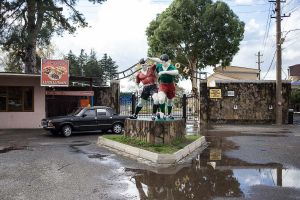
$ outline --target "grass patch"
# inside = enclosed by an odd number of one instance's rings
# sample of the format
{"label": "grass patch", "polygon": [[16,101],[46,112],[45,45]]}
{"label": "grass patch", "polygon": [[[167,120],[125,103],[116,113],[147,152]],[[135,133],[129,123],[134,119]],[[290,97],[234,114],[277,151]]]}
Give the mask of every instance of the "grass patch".
{"label": "grass patch", "polygon": [[187,145],[193,142],[199,138],[201,136],[197,135],[193,135],[185,136],[184,138],[175,140],[170,144],[169,145],[163,144],[151,144],[134,138],[126,137],[122,135],[105,135],[102,137],[112,140],[129,145],[147,150],[152,152],[164,154],[171,154],[183,148]]}

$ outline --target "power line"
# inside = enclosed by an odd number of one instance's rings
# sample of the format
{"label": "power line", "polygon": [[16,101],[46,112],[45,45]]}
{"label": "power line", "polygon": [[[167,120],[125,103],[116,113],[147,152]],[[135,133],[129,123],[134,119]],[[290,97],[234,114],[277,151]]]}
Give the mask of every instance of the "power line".
{"label": "power line", "polygon": [[275,50],[271,63],[267,71],[267,72],[264,77],[263,79],[264,81],[271,68],[273,64],[275,58],[276,52],[276,50]]}
{"label": "power line", "polygon": [[269,34],[270,27],[271,21],[271,14],[272,4],[270,4],[269,9],[268,17],[267,19],[266,26],[266,30],[264,35],[263,44],[262,42],[263,46],[262,50],[263,49],[262,53],[264,54],[264,52],[266,44]]}

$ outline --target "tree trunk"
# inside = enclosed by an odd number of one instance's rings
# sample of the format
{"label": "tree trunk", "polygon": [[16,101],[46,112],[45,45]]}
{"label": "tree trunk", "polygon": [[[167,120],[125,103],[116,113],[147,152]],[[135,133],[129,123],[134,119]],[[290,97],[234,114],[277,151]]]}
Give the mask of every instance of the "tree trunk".
{"label": "tree trunk", "polygon": [[193,112],[198,116],[198,119],[196,123],[194,123],[194,127],[199,127],[200,123],[200,98],[198,90],[197,78],[198,76],[196,64],[196,60],[192,60],[191,62],[192,76],[192,92],[194,97],[196,101],[194,103],[194,108]]}
{"label": "tree trunk", "polygon": [[36,39],[37,33],[36,26],[35,21],[36,23],[36,16],[35,16],[37,8],[36,5],[36,1],[34,0],[27,0],[28,11],[27,16],[28,14],[28,22],[27,31],[26,29],[27,35],[26,48],[24,61],[25,65],[25,73],[34,73],[34,71],[36,64]]}
{"label": "tree trunk", "polygon": [[30,42],[33,44],[28,44],[26,48],[25,63],[25,73],[35,73],[35,69],[34,71],[36,64],[36,42]]}

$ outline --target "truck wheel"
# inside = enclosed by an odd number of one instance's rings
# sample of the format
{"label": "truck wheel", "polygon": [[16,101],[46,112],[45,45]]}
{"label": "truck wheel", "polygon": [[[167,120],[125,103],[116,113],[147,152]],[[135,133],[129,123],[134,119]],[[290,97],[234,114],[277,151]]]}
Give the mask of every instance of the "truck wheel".
{"label": "truck wheel", "polygon": [[112,132],[115,134],[121,134],[123,128],[122,125],[123,124],[117,123],[115,124],[114,124],[112,128]]}
{"label": "truck wheel", "polygon": [[72,127],[69,125],[64,125],[61,130],[61,131],[63,135],[63,136],[68,137],[72,134]]}

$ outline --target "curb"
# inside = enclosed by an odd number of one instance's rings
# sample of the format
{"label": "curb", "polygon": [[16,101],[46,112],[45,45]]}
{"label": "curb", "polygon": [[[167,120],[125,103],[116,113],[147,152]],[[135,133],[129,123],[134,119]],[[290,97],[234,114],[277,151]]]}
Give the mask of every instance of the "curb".
{"label": "curb", "polygon": [[206,144],[206,141],[204,136],[201,137],[195,141],[176,152],[172,154],[160,154],[152,152],[146,150],[131,146],[111,140],[105,138],[101,136],[98,139],[97,145],[99,145],[117,150],[119,152],[126,153],[136,158],[141,158],[153,162],[151,163],[160,164],[172,165],[177,163],[184,158],[190,154],[198,148]]}

